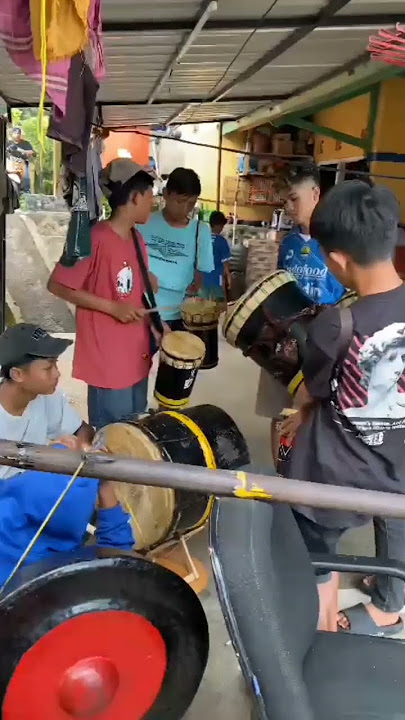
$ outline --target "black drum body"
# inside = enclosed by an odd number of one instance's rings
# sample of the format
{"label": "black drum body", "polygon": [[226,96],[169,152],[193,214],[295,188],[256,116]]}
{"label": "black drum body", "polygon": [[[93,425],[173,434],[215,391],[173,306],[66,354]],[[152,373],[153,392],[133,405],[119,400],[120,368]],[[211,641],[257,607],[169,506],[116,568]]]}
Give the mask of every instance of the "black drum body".
{"label": "black drum body", "polygon": [[207,325],[201,325],[185,326],[187,331],[197,336],[204,342],[205,348],[205,355],[200,368],[202,370],[215,368],[218,364],[219,359],[218,348],[218,322]]}
{"label": "black drum body", "polygon": [[[228,343],[241,350],[245,355],[250,357],[261,367],[284,384],[293,396],[302,378],[301,367],[307,336],[308,325],[324,306],[317,306],[302,292],[293,276],[284,270],[280,270],[262,279],[247,291],[232,307],[224,323],[223,334]],[[349,292],[335,305],[343,307],[348,306],[357,299],[355,293]]]}
{"label": "black drum body", "polygon": [[[141,421],[140,427],[160,449],[163,461],[193,465],[215,469],[235,470],[249,463],[249,451],[244,437],[229,415],[220,408],[210,405],[200,405],[181,412],[165,411],[152,415]],[[182,534],[202,524],[208,519],[212,504],[210,498],[204,493],[180,491],[175,491],[175,511],[169,537],[176,533]]]}
{"label": "black drum body", "polygon": [[194,385],[198,370],[202,363],[205,352],[205,346],[202,340],[196,337],[192,333],[181,331],[173,331],[163,338],[159,356],[159,366],[155,384],[154,396],[161,407],[170,408],[182,408],[187,405]]}
{"label": "black drum body", "polygon": [[262,279],[246,292],[232,308],[230,315],[225,320],[223,331],[226,341],[242,350],[245,354],[249,354],[249,350],[257,341],[262,332],[263,328],[269,321],[269,316],[278,320],[290,318],[308,309],[312,303],[301,291],[293,276],[284,271],[279,271]]}
{"label": "black drum body", "polygon": [[61,720],[65,718],[90,718],[100,720],[178,720],[183,717],[199,686],[208,657],[208,628],[204,612],[196,594],[181,578],[158,565],[141,558],[96,548],[88,548],[75,555],[63,556],[27,568],[0,603],[0,638],[2,649],[0,664],[0,692],[3,720]]}

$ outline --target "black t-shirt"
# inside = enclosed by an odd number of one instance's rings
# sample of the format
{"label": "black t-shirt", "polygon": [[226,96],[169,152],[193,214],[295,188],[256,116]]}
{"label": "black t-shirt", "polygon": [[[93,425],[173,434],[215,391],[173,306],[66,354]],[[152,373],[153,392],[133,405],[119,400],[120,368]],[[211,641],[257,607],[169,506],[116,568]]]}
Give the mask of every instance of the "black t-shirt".
{"label": "black t-shirt", "polygon": [[[353,318],[353,337],[343,361],[337,368],[337,359],[339,355],[341,327],[339,310],[332,307],[325,310],[310,324],[303,369],[306,386],[309,392],[317,401],[310,418],[297,433],[288,470],[289,477],[328,484],[394,492],[405,492],[405,284],[394,290],[361,298],[351,306]],[[364,523],[365,516],[338,510],[327,510],[299,507],[299,511],[322,526],[343,528]]]}

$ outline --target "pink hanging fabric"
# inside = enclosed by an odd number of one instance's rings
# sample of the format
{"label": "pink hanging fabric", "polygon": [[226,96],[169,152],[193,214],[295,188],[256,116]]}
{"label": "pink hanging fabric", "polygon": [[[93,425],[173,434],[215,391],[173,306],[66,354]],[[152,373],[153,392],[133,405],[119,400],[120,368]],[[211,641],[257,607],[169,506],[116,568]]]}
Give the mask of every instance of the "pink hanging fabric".
{"label": "pink hanging fabric", "polygon": [[[31,30],[29,0],[0,0],[0,37],[11,59],[22,71],[28,77],[40,84],[42,80],[42,70],[41,63],[34,58],[33,51],[33,42]],[[61,112],[65,115],[69,73],[71,58],[57,62],[50,62],[47,67],[46,82],[46,91],[49,98]],[[89,15],[89,23],[92,53],[95,59],[94,70],[96,77],[101,77],[105,74],[101,39],[101,15],[100,0],[92,0]],[[14,101],[21,98],[11,97]]]}

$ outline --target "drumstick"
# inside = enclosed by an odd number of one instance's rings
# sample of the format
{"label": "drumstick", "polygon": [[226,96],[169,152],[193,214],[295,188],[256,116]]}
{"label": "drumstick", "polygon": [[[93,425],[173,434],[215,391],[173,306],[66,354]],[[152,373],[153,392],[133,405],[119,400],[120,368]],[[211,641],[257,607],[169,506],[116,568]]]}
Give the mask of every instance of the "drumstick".
{"label": "drumstick", "polygon": [[145,309],[144,314],[150,314],[158,312],[169,311],[174,311],[180,309],[180,305],[174,305],[170,306],[158,306],[154,308]]}

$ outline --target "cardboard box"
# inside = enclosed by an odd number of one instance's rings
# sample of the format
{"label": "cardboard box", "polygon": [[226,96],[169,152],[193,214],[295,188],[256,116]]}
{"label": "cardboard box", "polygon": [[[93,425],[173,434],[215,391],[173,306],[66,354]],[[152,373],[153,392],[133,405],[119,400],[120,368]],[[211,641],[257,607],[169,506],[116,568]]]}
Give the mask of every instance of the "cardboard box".
{"label": "cardboard box", "polygon": [[290,136],[279,134],[281,135],[274,135],[272,139],[272,152],[277,155],[293,155],[294,151],[293,142]]}

